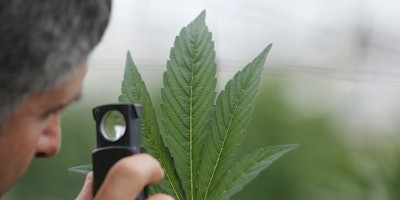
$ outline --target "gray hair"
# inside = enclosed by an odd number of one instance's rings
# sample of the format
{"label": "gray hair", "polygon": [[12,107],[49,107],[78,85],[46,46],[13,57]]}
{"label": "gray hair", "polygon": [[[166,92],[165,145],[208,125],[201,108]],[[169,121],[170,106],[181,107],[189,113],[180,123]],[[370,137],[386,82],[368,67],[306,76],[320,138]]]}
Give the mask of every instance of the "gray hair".
{"label": "gray hair", "polygon": [[110,14],[112,0],[0,0],[0,130],[12,112],[19,103],[29,96],[54,88],[69,76],[77,69],[100,40],[107,26]]}

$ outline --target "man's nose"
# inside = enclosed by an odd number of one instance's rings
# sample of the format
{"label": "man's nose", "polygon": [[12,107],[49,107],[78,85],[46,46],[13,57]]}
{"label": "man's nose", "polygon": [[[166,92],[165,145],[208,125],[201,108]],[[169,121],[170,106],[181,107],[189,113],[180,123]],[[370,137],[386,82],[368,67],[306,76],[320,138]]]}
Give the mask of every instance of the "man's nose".
{"label": "man's nose", "polygon": [[60,114],[57,113],[50,116],[42,133],[38,141],[38,142],[36,150],[36,157],[44,158],[49,157],[55,156],[58,152],[60,148],[61,144],[61,137]]}

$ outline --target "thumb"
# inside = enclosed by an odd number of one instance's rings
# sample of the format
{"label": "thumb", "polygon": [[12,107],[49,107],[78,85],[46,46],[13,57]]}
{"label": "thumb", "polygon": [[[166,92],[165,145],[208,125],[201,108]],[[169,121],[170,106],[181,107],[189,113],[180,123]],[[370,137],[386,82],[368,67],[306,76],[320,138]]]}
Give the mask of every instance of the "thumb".
{"label": "thumb", "polygon": [[85,182],[81,191],[77,197],[76,200],[92,200],[93,198],[93,172],[90,172],[87,176]]}

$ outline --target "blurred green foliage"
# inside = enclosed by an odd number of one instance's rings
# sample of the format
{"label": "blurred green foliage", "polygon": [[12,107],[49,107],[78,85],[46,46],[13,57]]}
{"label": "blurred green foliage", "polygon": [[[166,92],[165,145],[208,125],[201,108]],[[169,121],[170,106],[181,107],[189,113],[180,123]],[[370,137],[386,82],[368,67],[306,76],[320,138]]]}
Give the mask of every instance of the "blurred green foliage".
{"label": "blurred green foliage", "polygon": [[[399,140],[397,136],[390,138],[378,133],[374,136],[357,133],[347,133],[346,128],[339,126],[333,115],[326,111],[315,109],[311,115],[303,113],[290,104],[283,93],[285,89],[281,83],[268,80],[263,86],[257,101],[256,109],[252,118],[253,122],[246,141],[243,146],[243,151],[248,151],[261,145],[270,144],[300,143],[300,147],[274,164],[254,181],[245,188],[243,192],[237,195],[235,199],[268,199],[291,200],[391,200],[400,199],[400,193],[397,189],[400,182],[400,161]],[[354,140],[363,145],[359,146],[348,140],[347,134],[355,134]]]}
{"label": "blurred green foliage", "polygon": [[260,93],[253,118],[253,124],[248,136],[248,140],[245,142],[243,150],[247,151],[255,146],[268,144],[270,145],[296,142],[302,145],[299,148],[280,161],[277,162],[262,174],[237,197],[237,199],[271,199],[289,200],[297,199],[301,200],[318,199],[357,199],[346,194],[350,190],[355,190],[346,184],[355,185],[350,182],[357,182],[359,178],[357,171],[354,167],[350,153],[351,149],[347,147],[338,135],[338,128],[334,126],[332,117],[327,113],[316,113],[310,116],[297,111],[297,109],[290,106],[282,93],[282,89],[280,85],[272,84],[266,84]]}
{"label": "blurred green foliage", "polygon": [[[392,200],[400,199],[400,193],[398,189],[400,185],[400,140],[394,133],[392,137],[379,135],[367,136],[360,134],[350,137],[346,137],[349,133],[337,123],[333,114],[322,109],[316,109],[307,113],[288,102],[288,95],[284,94],[286,85],[278,78],[267,76],[261,85],[260,92],[257,98],[248,136],[243,144],[240,157],[262,146],[293,143],[299,143],[301,146],[274,163],[255,180],[245,187],[234,199],[309,200]],[[91,108],[95,106],[97,102],[82,102],[63,112],[63,144],[60,154],[54,159],[36,159],[25,177],[5,196],[3,200],[17,200],[22,199],[41,200],[74,199],[79,192],[86,177],[66,170],[72,166],[91,163],[91,152],[95,147],[95,134],[94,123],[92,119]],[[349,141],[349,138],[355,138],[356,142]]]}

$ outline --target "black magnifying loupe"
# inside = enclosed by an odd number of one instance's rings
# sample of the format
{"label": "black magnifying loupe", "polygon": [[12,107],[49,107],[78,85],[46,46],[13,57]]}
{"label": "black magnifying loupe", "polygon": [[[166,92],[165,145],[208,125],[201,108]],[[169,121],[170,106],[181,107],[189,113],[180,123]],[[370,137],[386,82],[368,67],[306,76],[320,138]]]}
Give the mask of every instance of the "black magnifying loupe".
{"label": "black magnifying loupe", "polygon": [[[143,111],[142,105],[136,104],[108,104],[93,108],[93,115],[96,122],[96,128],[97,148],[92,152],[92,156],[94,179],[94,194],[96,194],[103,182],[109,170],[116,162],[124,157],[139,153],[143,151],[141,144],[141,118]],[[147,186],[136,199],[139,200],[144,200],[147,196]]]}

